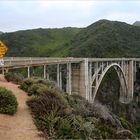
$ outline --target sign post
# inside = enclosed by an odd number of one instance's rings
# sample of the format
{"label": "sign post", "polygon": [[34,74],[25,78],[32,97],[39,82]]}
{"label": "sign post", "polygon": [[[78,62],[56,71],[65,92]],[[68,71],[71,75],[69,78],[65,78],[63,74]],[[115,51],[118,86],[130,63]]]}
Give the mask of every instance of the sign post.
{"label": "sign post", "polygon": [[3,58],[4,54],[6,53],[8,49],[4,43],[0,40],[0,66],[3,66],[4,65]]}

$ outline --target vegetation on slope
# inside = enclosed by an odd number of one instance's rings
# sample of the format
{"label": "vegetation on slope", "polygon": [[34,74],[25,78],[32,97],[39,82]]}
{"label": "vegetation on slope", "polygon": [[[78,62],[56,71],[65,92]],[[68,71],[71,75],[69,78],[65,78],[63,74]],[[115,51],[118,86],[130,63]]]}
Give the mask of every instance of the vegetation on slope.
{"label": "vegetation on slope", "polygon": [[67,53],[67,51],[61,51],[61,54],[58,53],[61,48],[61,46],[73,38],[80,30],[79,28],[63,28],[59,29],[36,29],[32,30],[20,31],[9,33],[4,33],[1,35],[0,36],[0,40],[4,41],[8,48],[7,56],[47,56],[53,56],[58,55],[60,56],[64,54],[66,55]]}
{"label": "vegetation on slope", "polygon": [[[91,104],[88,102],[83,98],[77,95],[71,95],[71,96],[57,89],[54,85],[54,84],[49,83],[45,80],[37,79],[27,79],[22,83],[21,87],[27,92],[32,94],[27,102],[27,103],[31,110],[35,121],[35,123],[39,129],[43,131],[45,136],[46,136],[46,139],[50,138],[51,139],[115,139],[122,139],[127,138],[136,139],[136,136],[132,133],[135,133],[135,128],[131,130],[131,123],[130,126],[129,126],[127,121],[119,119],[119,117],[118,117],[112,113],[104,106],[98,103]],[[33,90],[32,90],[31,86],[35,85],[35,88],[37,83],[45,86],[39,86]],[[38,92],[40,94],[35,94]]]}
{"label": "vegetation on slope", "polygon": [[104,20],[100,20],[85,28],[79,29],[81,28],[72,28],[50,29],[37,29],[31,30],[21,31],[10,33],[4,33],[0,35],[0,39],[4,41],[8,47],[9,49],[7,55],[8,56],[51,56],[51,57],[55,56],[60,57],[64,56],[87,57],[139,57],[140,55],[140,27],[127,24],[122,22]]}
{"label": "vegetation on slope", "polygon": [[12,92],[13,91],[10,91],[2,87],[0,87],[0,113],[13,115],[14,114],[16,113],[18,104],[15,96]]}
{"label": "vegetation on slope", "polygon": [[4,75],[6,80],[9,82],[11,81],[12,82],[16,84],[21,84],[24,78],[25,77],[21,76],[23,75],[15,72],[7,72],[9,73],[5,73],[5,75]]}
{"label": "vegetation on slope", "polygon": [[131,25],[122,22],[103,20],[101,20],[91,25],[86,28],[81,30],[78,34],[66,47],[70,48],[70,53],[69,55],[77,57],[139,57],[140,55],[140,27]]}

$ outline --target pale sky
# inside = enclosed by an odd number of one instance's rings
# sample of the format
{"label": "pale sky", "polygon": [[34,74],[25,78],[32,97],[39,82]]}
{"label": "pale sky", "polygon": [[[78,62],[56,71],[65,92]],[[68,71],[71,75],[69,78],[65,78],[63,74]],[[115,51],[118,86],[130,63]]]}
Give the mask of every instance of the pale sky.
{"label": "pale sky", "polygon": [[126,22],[130,24],[134,23],[136,20],[140,21],[140,1],[138,0],[60,0],[26,0],[0,0],[0,31],[6,32],[10,32],[20,30],[30,29],[37,28],[50,28],[71,27],[85,27],[97,21],[97,20],[104,19],[121,21]]}

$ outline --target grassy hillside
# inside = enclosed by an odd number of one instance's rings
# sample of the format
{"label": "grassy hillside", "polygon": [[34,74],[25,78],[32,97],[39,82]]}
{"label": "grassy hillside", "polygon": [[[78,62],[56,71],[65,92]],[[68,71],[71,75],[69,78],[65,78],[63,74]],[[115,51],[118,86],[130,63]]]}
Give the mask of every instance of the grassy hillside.
{"label": "grassy hillside", "polygon": [[139,57],[140,55],[140,27],[131,25],[122,22],[103,20],[101,20],[91,25],[86,28],[82,29],[80,33],[68,44],[65,47],[69,48],[70,54],[68,55],[79,57]]}
{"label": "grassy hillside", "polygon": [[[20,31],[9,33],[5,33],[1,35],[0,34],[0,39],[3,40],[9,49],[7,55],[8,56],[55,56],[57,53],[61,48],[61,46],[73,38],[80,30],[79,28],[64,28],[60,29],[38,29],[30,30]],[[61,54],[59,55],[63,55],[63,52],[66,56],[67,52],[65,51],[61,51]]]}
{"label": "grassy hillside", "polygon": [[101,20],[85,28],[79,29],[81,28],[72,28],[50,29],[37,29],[31,30],[21,31],[10,33],[4,33],[0,35],[0,39],[1,39],[5,42],[9,49],[7,55],[8,56],[49,56],[53,57],[55,56],[60,57],[64,56],[85,57],[139,57],[140,55],[140,26],[135,26],[127,24],[123,22],[111,21],[105,20]]}
{"label": "grassy hillside", "polygon": [[0,36],[3,32],[0,31]]}

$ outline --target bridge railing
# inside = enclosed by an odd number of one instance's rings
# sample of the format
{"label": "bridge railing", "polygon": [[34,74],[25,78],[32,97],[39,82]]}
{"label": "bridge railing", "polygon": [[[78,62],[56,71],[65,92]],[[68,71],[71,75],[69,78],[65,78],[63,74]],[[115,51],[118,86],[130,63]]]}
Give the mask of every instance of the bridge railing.
{"label": "bridge railing", "polygon": [[64,58],[56,58],[40,57],[6,57],[2,60],[4,60],[4,65],[3,67],[18,66],[23,66],[34,65],[38,65],[53,64],[60,64],[58,63],[62,64],[65,63],[63,64],[68,63],[80,63],[78,62],[83,61],[83,58],[74,58],[70,57]]}

